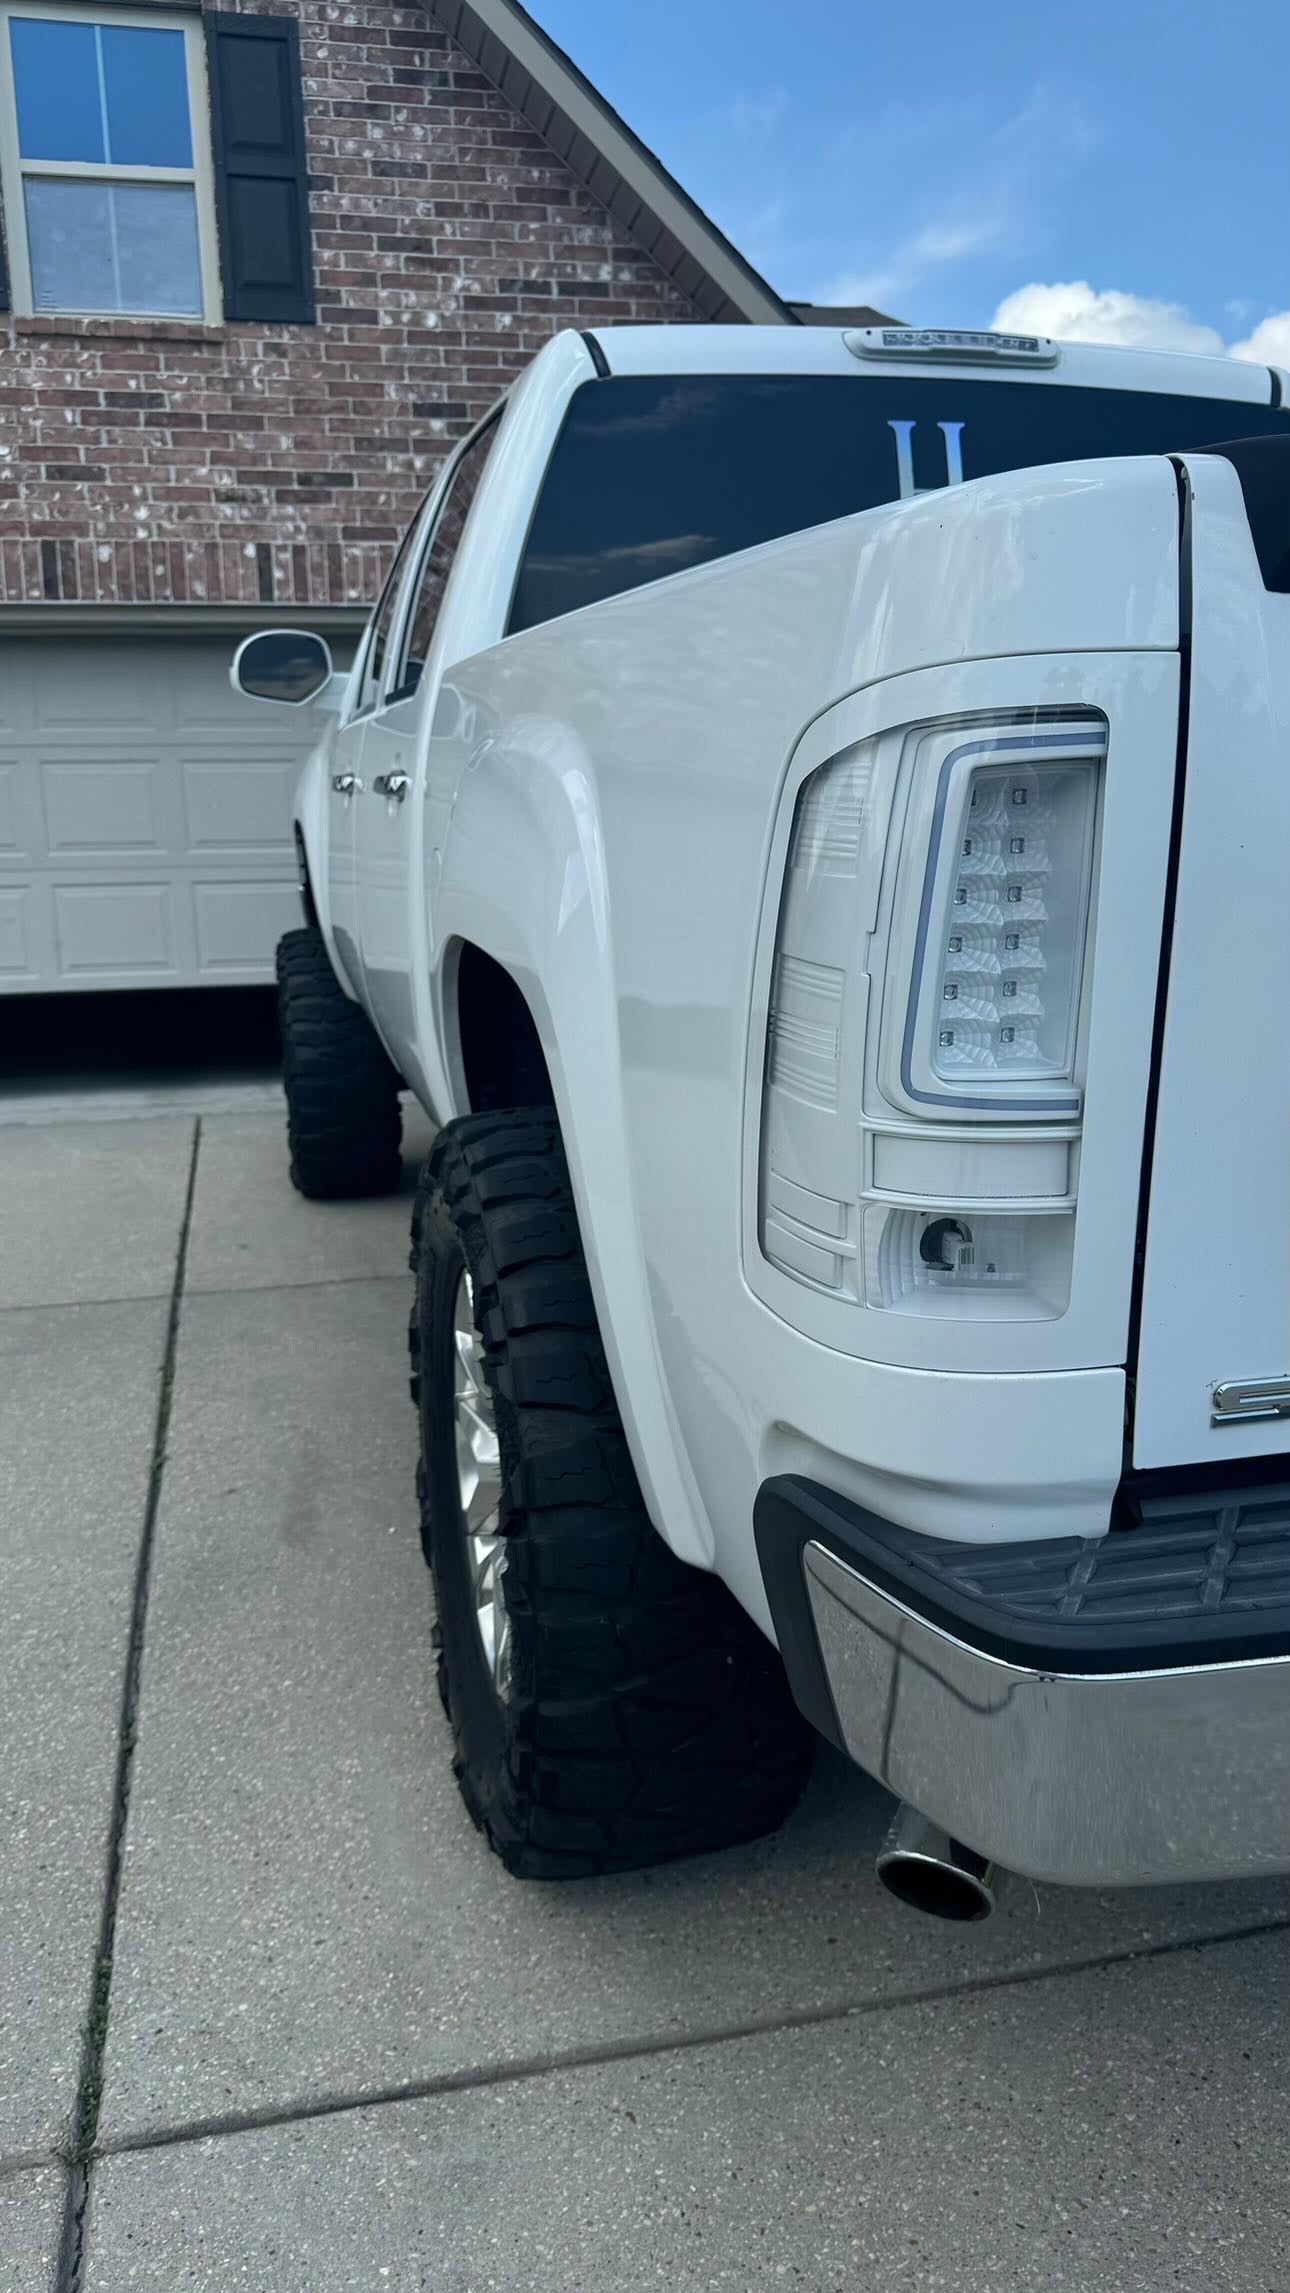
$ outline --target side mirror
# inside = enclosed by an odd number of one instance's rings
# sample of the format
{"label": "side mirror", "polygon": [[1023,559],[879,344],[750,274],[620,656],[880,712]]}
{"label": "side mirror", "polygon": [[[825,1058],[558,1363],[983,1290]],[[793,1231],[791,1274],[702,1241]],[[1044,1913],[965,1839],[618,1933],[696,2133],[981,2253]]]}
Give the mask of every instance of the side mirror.
{"label": "side mirror", "polygon": [[230,668],[230,680],[235,690],[250,698],[299,706],[316,699],[333,675],[333,660],[327,643],[316,634],[288,629],[261,632],[244,639],[237,649]]}

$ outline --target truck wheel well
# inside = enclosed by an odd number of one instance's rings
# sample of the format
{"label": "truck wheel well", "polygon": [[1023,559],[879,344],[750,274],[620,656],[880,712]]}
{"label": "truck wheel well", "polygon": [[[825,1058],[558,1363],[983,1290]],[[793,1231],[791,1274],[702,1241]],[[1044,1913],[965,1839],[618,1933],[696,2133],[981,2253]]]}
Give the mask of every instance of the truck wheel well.
{"label": "truck wheel well", "polygon": [[460,951],[457,979],[457,1011],[460,1048],[471,1112],[480,1113],[509,1108],[554,1105],[554,1095],[536,1026],[521,990],[508,972],[490,956],[469,942]]}
{"label": "truck wheel well", "polygon": [[306,926],[318,927],[319,919],[310,879],[307,851],[303,832],[298,821],[293,823],[293,832],[297,863],[297,879],[303,906]]}

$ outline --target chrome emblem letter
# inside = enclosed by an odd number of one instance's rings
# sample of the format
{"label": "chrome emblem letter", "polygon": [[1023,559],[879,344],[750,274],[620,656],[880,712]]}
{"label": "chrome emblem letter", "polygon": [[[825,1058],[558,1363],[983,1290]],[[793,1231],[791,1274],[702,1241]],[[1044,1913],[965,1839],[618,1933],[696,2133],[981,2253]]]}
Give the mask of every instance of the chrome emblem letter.
{"label": "chrome emblem letter", "polygon": [[[908,499],[939,488],[918,487],[914,482],[912,447],[913,420],[890,420],[888,425],[895,433],[900,499]],[[963,483],[961,436],[965,424],[961,421],[940,421],[936,425],[944,437],[946,468],[946,485]]]}
{"label": "chrome emblem letter", "polygon": [[1216,1428],[1238,1423],[1274,1419],[1290,1415],[1290,1379],[1283,1378],[1239,1383],[1221,1383],[1214,1388],[1211,1422]]}

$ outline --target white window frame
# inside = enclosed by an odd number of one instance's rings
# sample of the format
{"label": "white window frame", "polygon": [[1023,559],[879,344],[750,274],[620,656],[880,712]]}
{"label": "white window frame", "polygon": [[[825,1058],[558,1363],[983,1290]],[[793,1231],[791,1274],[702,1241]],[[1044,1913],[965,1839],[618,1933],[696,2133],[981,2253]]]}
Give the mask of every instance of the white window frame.
{"label": "white window frame", "polygon": [[[201,14],[171,9],[118,7],[113,0],[90,6],[74,0],[0,0],[0,176],[10,257],[13,310],[18,316],[136,318],[143,323],[220,323],[223,311],[216,217],[210,110]],[[125,165],[113,162],[26,160],[20,156],[15,77],[9,35],[9,20],[16,18],[181,31],[184,35],[193,160],[189,168]],[[36,177],[149,185],[192,184],[195,194],[202,308],[190,314],[118,309],[68,311],[60,307],[36,307],[33,294],[25,206],[25,181]]]}

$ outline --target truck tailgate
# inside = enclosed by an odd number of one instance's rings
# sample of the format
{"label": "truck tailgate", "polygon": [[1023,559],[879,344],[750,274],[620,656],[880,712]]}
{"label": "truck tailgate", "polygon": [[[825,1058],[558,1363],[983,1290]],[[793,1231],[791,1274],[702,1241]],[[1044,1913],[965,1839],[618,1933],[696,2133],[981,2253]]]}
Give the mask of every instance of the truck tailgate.
{"label": "truck tailgate", "polygon": [[1184,777],[1173,928],[1159,1054],[1156,1118],[1149,1164],[1133,1423],[1133,1463],[1148,1468],[1274,1455],[1290,1448],[1290,596],[1266,588],[1236,471],[1229,462],[1206,458],[1190,463],[1193,499],[1189,541],[1192,582],[1190,697],[1184,727]]}

